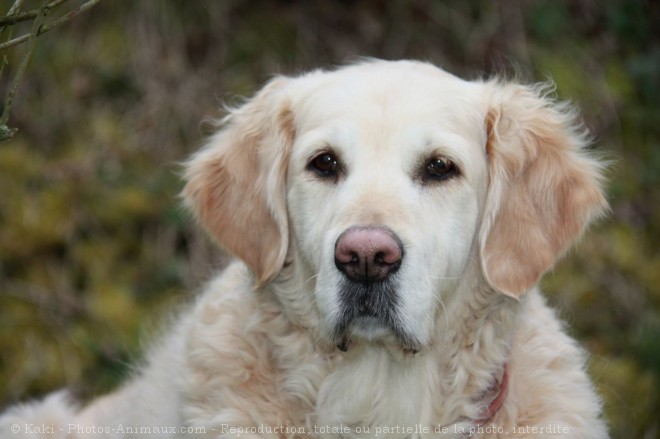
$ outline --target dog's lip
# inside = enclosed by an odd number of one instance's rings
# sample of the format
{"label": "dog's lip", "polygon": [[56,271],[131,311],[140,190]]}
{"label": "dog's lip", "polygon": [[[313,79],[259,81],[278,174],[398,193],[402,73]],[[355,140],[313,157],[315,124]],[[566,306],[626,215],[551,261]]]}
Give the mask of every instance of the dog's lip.
{"label": "dog's lip", "polygon": [[347,352],[352,345],[359,340],[365,341],[368,344],[379,344],[384,342],[387,345],[397,345],[405,354],[416,354],[421,350],[421,346],[420,342],[407,334],[400,331],[375,316],[367,315],[355,315],[342,330],[336,333],[335,341],[335,345],[340,351]]}
{"label": "dog's lip", "polygon": [[388,336],[395,335],[394,331],[391,327],[376,316],[364,314],[356,314],[349,320],[340,328],[336,328],[335,337],[336,343],[338,347],[342,344],[346,345],[346,339],[363,339],[369,341],[373,341],[384,338]]}
{"label": "dog's lip", "polygon": [[349,326],[353,325],[358,327],[363,330],[371,330],[377,328],[384,328],[389,329],[389,326],[383,322],[376,316],[370,313],[360,313],[353,318],[349,324]]}

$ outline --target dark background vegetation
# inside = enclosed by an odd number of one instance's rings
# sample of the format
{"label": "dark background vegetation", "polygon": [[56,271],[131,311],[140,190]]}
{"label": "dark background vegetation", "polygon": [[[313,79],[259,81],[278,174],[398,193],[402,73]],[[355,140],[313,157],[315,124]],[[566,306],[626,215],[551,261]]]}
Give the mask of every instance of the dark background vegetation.
{"label": "dark background vegetation", "polygon": [[[122,380],[162,321],[186,303],[223,260],[180,207],[177,195],[182,186],[178,164],[200,145],[205,131],[204,119],[219,116],[220,103],[253,93],[272,73],[293,73],[320,66],[328,67],[365,55],[390,59],[411,58],[429,60],[458,75],[471,79],[502,73],[528,81],[555,80],[559,97],[573,100],[582,110],[585,122],[597,138],[595,148],[613,159],[608,190],[612,211],[543,282],[545,291],[571,327],[570,331],[590,350],[590,372],[605,401],[607,416],[614,438],[656,438],[660,433],[660,256],[660,110],[660,18],[658,2],[630,0],[528,1],[433,1],[429,0],[309,1],[159,1],[105,0],[67,24],[39,38],[9,122],[20,130],[14,139],[0,144],[0,407],[68,386],[85,398],[108,390]],[[0,84],[3,96],[26,46],[0,51],[8,64]],[[73,0],[53,12],[54,17],[82,3]],[[0,0],[0,14],[5,14],[13,1]],[[40,1],[27,0],[23,10],[39,7]],[[29,23],[14,28],[14,36],[29,30]]]}

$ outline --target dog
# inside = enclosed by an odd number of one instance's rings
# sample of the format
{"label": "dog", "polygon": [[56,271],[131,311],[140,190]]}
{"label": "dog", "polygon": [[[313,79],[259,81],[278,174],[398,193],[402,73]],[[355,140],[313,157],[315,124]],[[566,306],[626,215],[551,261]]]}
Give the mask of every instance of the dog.
{"label": "dog", "polygon": [[586,149],[590,139],[572,107],[553,98],[551,86],[524,85],[499,79],[466,81],[424,62],[365,60],[331,71],[317,70],[295,77],[276,76],[252,98],[230,111],[208,143],[185,164],[184,200],[198,221],[235,259],[205,287],[199,298],[150,352],[143,368],[117,391],[79,408],[61,391],[40,402],[11,407],[0,420],[1,437],[212,437],[343,438],[384,436],[392,439],[437,437],[600,438],[608,437],[599,399],[585,371],[585,355],[544,300],[536,284],[590,224],[609,209],[603,191],[603,162]]}

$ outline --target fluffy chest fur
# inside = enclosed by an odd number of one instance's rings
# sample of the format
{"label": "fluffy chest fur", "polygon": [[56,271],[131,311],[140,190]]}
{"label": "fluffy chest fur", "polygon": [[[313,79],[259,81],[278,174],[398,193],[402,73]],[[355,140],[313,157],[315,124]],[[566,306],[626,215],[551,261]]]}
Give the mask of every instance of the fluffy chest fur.
{"label": "fluffy chest fur", "polygon": [[[236,288],[236,283],[250,281],[246,269],[236,263],[210,287],[197,305],[185,356],[187,375],[195,378],[186,385],[187,423],[213,425],[286,425],[303,427],[310,433],[325,437],[332,433],[344,437],[387,431],[390,437],[414,437],[417,432],[428,432],[481,418],[487,405],[494,396],[489,391],[509,353],[510,343],[497,341],[504,332],[511,334],[515,322],[513,309],[488,300],[477,294],[471,295],[472,300],[452,302],[446,312],[454,317],[443,325],[449,329],[440,334],[431,347],[413,355],[404,352],[397,345],[354,343],[346,354],[332,347],[317,343],[308,328],[294,325],[268,291],[246,293],[243,288]],[[443,319],[450,315],[443,312],[437,317]]]}

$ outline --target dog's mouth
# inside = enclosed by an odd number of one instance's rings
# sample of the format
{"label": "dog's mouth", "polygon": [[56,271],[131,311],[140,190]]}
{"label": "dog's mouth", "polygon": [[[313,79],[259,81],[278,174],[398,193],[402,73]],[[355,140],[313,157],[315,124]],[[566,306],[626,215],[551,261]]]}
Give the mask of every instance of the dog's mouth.
{"label": "dog's mouth", "polygon": [[343,280],[340,286],[340,293],[341,313],[335,325],[333,338],[337,347],[344,352],[349,350],[353,341],[357,339],[372,343],[392,339],[406,352],[415,353],[420,349],[420,343],[410,334],[406,331],[400,316],[397,282],[391,279],[386,281],[366,283]]}

